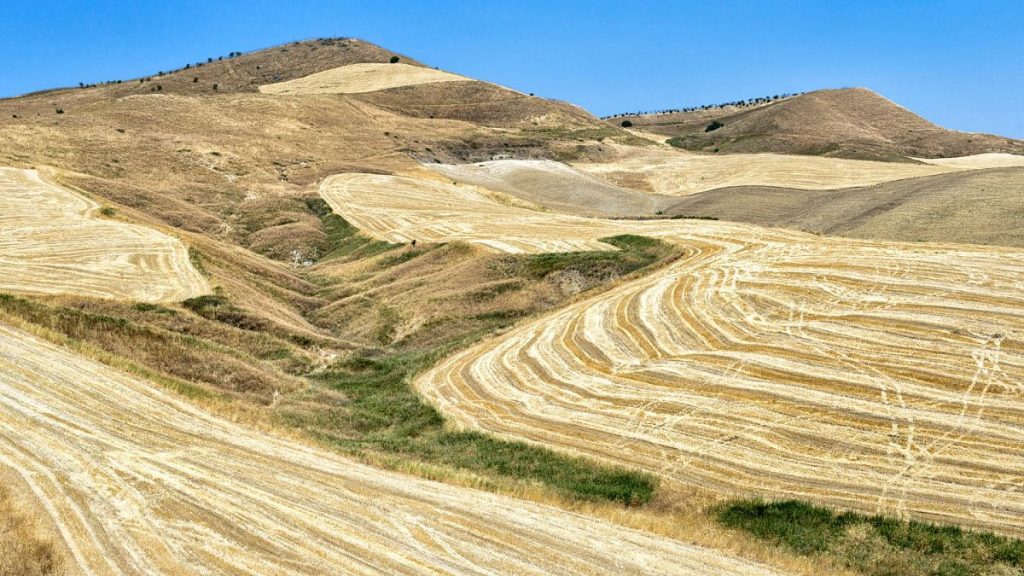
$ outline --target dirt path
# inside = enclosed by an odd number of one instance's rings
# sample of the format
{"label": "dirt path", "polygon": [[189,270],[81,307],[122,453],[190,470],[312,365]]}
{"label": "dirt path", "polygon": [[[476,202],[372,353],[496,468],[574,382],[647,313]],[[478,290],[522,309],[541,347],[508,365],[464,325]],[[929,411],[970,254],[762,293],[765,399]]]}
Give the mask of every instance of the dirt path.
{"label": "dirt path", "polygon": [[882,510],[1024,534],[1024,405],[1024,250],[857,241],[720,222],[686,221],[615,222],[553,215],[547,227],[529,210],[487,204],[483,197],[463,203],[458,217],[432,211],[432,206],[456,204],[457,187],[424,189],[396,178],[379,187],[350,188],[351,203],[331,202],[347,218],[361,219],[360,206],[386,207],[386,218],[369,218],[356,225],[383,235],[392,223],[436,233],[431,240],[443,239],[447,224],[463,239],[506,241],[517,232],[534,238],[526,223],[548,232],[535,249],[625,232],[655,236],[680,244],[687,255],[670,267],[537,320],[449,358],[417,380],[416,387],[460,425],[550,445],[653,471],[672,481],[699,484],[725,493],[789,495],[871,511]]}
{"label": "dirt path", "polygon": [[179,240],[150,228],[98,217],[99,205],[94,201],[43,180],[36,171],[0,167],[0,291],[43,294],[71,293],[93,297],[127,299],[147,302],[178,301],[209,292],[209,285],[190,263],[187,249]]}
{"label": "dirt path", "polygon": [[650,574],[767,574],[767,570],[711,551],[544,506],[378,470],[332,454],[258,434],[213,417],[153,387],[12,328],[0,325],[0,464],[9,465],[24,477],[67,541],[71,564],[84,574]]}

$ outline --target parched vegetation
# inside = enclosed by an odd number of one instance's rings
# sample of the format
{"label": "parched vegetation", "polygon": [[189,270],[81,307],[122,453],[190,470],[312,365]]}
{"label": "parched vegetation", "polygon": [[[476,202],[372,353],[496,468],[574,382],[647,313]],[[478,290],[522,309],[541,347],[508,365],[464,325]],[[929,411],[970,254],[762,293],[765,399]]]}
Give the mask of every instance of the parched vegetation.
{"label": "parched vegetation", "polygon": [[[526,255],[486,255],[466,245],[438,245],[379,254],[369,260],[354,258],[344,266],[361,268],[363,290],[370,286],[379,300],[366,310],[366,301],[354,294],[323,310],[315,320],[324,323],[338,322],[339,331],[358,334],[361,321],[373,324],[364,330],[371,346],[344,357],[309,378],[318,387],[309,395],[325,399],[340,394],[346,401],[335,403],[312,403],[304,398],[283,401],[279,414],[281,420],[349,453],[376,452],[469,471],[485,476],[508,478],[543,484],[567,496],[587,500],[608,500],[633,505],[649,502],[657,482],[648,474],[605,465],[521,442],[507,441],[476,432],[452,430],[437,410],[422,400],[411,385],[412,378],[446,355],[492,333],[505,329],[521,318],[552,308],[565,298],[671,257],[676,252],[667,244],[648,238],[628,235],[601,239],[621,249],[613,252],[584,252]],[[406,286],[417,277],[435,277],[455,269],[452,282],[460,294],[449,298],[432,315],[436,300],[409,296],[415,304],[405,301],[401,290],[392,291],[392,286]],[[326,224],[338,230],[333,253],[351,256],[353,252],[338,246],[378,246],[377,251],[386,251],[393,245],[367,240],[336,214],[323,214]],[[411,314],[432,316],[411,331],[402,328]],[[325,279],[324,295],[336,297],[346,289]],[[431,289],[443,293],[448,288],[440,280]]]}
{"label": "parched vegetation", "polygon": [[12,491],[0,484],[0,576],[56,576],[63,573],[63,556],[51,537],[29,513],[20,506]]}
{"label": "parched vegetation", "polygon": [[[315,268],[295,270],[321,287],[299,303],[311,324],[329,333],[346,335],[345,343],[299,335],[247,310],[222,289],[175,304],[132,304],[65,297],[31,298],[0,294],[0,315],[40,327],[107,356],[103,359],[194,398],[241,401],[287,427],[298,428],[343,452],[370,457],[380,454],[468,472],[503,482],[544,485],[566,497],[637,505],[650,501],[657,483],[651,475],[602,464],[522,442],[501,440],[487,434],[452,430],[435,408],[424,402],[410,385],[411,378],[446,354],[506,328],[525,317],[554,308],[579,293],[673,257],[675,248],[647,237],[625,235],[601,239],[620,251],[517,255],[494,254],[463,244],[426,244],[416,248],[370,239],[318,200],[310,198],[305,205],[322,223],[326,236]],[[202,273],[216,281],[219,262],[193,247],[189,256]]]}
{"label": "parched vegetation", "polygon": [[877,515],[871,516],[850,512],[840,512],[794,500],[771,502],[756,500],[739,500],[720,507],[716,512],[717,520],[726,526],[744,531],[762,540],[785,547],[799,554],[827,556],[841,565],[870,576],[970,576],[1024,574],[1024,541],[985,532],[972,532],[955,526],[939,525],[916,521],[903,521]]}

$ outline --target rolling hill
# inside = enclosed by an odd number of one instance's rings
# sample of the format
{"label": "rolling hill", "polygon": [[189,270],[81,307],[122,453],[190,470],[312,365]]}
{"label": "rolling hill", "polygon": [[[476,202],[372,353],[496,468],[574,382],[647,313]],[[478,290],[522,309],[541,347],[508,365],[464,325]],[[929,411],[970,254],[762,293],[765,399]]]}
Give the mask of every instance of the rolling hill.
{"label": "rolling hill", "polygon": [[985,169],[906,179],[870,186],[828,190],[801,190],[783,187],[753,186],[725,187],[686,197],[677,204],[666,210],[666,214],[711,217],[728,220],[804,230],[825,234],[861,238],[899,240],[909,242],[954,242],[1024,247],[1024,168],[1007,167]]}
{"label": "rolling hill", "polygon": [[[768,152],[889,161],[911,161],[909,157],[942,158],[996,152],[1024,154],[1024,142],[999,136],[958,132],[944,129],[867,89],[851,88],[815,91],[752,107],[728,107],[699,111],[612,118],[616,125],[624,119],[630,120],[636,129],[665,136],[676,146],[695,151],[730,153],[734,152],[753,153]],[[721,126],[709,131],[713,123]]]}
{"label": "rolling hill", "polygon": [[[636,120],[637,133],[597,119],[581,108],[434,68],[359,39],[321,39],[210,59],[138,79],[47,91],[0,101],[0,513],[38,519],[38,534],[74,573],[512,573],[845,574],[845,566],[730,529],[715,518],[735,497],[790,497],[887,516],[880,526],[948,538],[979,551],[977,565],[1024,566],[1024,545],[992,535],[903,522],[920,518],[1021,535],[1019,378],[1022,372],[1021,250],[949,242],[1021,243],[1019,142],[947,132],[866,91],[824,91],[748,108]],[[838,530],[850,550],[864,548],[853,530]],[[868,239],[831,238],[779,226]],[[944,539],[904,554],[930,554]],[[696,153],[660,143],[670,135]],[[15,534],[0,523],[0,548]],[[935,161],[977,150],[987,155]]]}

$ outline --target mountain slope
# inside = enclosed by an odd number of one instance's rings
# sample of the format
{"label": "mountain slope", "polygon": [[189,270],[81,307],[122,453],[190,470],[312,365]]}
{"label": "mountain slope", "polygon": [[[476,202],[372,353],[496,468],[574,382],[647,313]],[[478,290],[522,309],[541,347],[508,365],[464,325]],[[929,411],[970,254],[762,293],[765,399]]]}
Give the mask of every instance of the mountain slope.
{"label": "mountain slope", "polygon": [[1024,167],[975,170],[900,180],[871,186],[833,190],[807,190],[762,186],[741,186],[717,189],[690,196],[665,212],[671,214],[702,216],[764,225],[799,229],[827,234],[861,238],[909,241],[954,242],[1024,247]]}
{"label": "mountain slope", "polygon": [[[905,160],[909,157],[932,158],[969,155],[990,152],[1024,153],[1024,142],[991,135],[956,132],[938,126],[869,90],[855,88],[816,91],[750,108],[727,107],[713,110],[629,117],[635,128],[670,137],[673,144],[691,150],[730,152],[770,152],[881,160]],[[708,131],[713,122],[721,124],[719,128]]]}

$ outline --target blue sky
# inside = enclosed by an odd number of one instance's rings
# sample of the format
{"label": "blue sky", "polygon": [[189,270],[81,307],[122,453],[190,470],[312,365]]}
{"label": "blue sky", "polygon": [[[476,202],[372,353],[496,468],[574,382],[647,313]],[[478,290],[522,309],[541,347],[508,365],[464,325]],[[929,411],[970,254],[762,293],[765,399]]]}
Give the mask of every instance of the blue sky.
{"label": "blue sky", "polygon": [[97,0],[6,0],[0,12],[0,95],[9,96],[44,88],[142,75],[234,51],[247,51],[291,40],[325,36],[357,36],[448,70],[580,104],[596,114],[684,106],[827,87],[862,86],[873,89],[933,121],[955,129],[1024,137],[1024,1],[801,1],[562,1],[506,0],[499,2],[244,0],[158,2]]}

